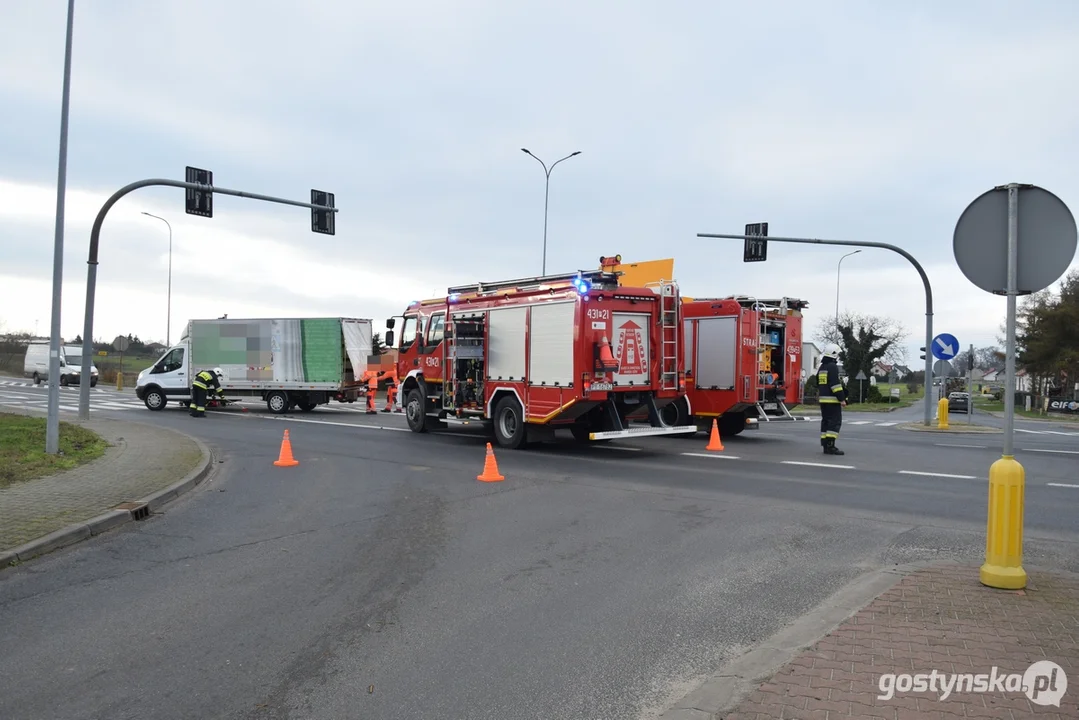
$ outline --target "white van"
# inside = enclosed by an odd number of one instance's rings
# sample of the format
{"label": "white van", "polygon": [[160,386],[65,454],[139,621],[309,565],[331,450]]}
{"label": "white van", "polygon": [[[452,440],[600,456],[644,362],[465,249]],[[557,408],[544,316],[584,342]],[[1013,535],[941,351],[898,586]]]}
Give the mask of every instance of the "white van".
{"label": "white van", "polygon": [[[68,367],[72,368],[75,372],[71,379],[78,383],[78,375],[81,374],[82,362],[82,355],[83,347],[80,345],[65,345],[63,348],[65,360]],[[99,372],[91,357],[90,371],[91,369],[91,387],[95,387],[98,382]]]}
{"label": "white van", "polygon": [[[49,380],[49,355],[50,345],[49,341],[35,341],[28,344],[24,362],[24,376],[33,380],[35,385]],[[73,383],[78,384],[82,367],[69,362],[65,353],[65,348],[61,344],[60,351],[60,385],[67,386]],[[97,373],[95,368],[91,378],[91,387],[97,384]]]}

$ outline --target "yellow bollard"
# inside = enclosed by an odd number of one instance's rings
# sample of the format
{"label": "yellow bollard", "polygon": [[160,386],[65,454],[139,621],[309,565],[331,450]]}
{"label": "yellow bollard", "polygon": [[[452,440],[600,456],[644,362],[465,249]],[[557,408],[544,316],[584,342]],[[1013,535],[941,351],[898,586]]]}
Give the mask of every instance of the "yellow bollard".
{"label": "yellow bollard", "polygon": [[938,428],[943,429],[949,429],[948,401],[946,398],[942,398],[938,403]]}
{"label": "yellow bollard", "polygon": [[116,386],[116,391],[123,391],[123,377],[121,373],[117,373]]}
{"label": "yellow bollard", "polygon": [[993,588],[1015,590],[1026,588],[1027,575],[1022,566],[1022,554],[1025,484],[1025,470],[1012,456],[1004,456],[992,464],[989,473],[989,494],[986,551],[985,563],[981,566],[979,576],[982,584]]}

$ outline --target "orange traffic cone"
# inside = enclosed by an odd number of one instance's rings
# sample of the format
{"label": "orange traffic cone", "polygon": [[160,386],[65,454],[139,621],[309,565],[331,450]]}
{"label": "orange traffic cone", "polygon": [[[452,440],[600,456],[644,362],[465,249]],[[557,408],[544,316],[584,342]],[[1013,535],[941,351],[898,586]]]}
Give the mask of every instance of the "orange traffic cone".
{"label": "orange traffic cone", "polygon": [[723,451],[724,449],[720,439],[720,433],[719,435],[717,420],[713,418],[710,440],[705,449],[709,451]]}
{"label": "orange traffic cone", "polygon": [[273,464],[280,467],[290,467],[299,465],[299,462],[293,457],[288,429],[285,429],[278,459]]}
{"label": "orange traffic cone", "polygon": [[499,472],[491,444],[488,442],[486,446],[486,456],[484,468],[482,474],[477,476],[477,480],[485,482],[494,482],[503,481],[504,477]]}

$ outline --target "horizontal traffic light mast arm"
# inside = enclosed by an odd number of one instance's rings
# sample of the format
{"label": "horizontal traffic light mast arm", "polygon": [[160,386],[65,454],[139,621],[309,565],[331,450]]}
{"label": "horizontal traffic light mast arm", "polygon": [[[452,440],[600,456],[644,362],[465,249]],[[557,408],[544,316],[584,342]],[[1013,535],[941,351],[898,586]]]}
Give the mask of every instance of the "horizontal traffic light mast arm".
{"label": "horizontal traffic light mast arm", "polygon": [[[877,248],[889,250],[898,253],[909,261],[915,268],[921,277],[925,291],[926,301],[926,348],[931,347],[933,334],[932,329],[933,307],[931,286],[927,275],[922,267],[911,254],[899,247],[885,243],[806,238],[767,237],[767,241],[774,242]],[[932,408],[930,388],[932,381],[932,356],[927,352],[925,367],[926,388],[924,414],[924,423],[928,427],[932,421]],[[744,240],[759,237],[745,234],[720,234],[698,233],[698,238],[740,239]]]}
{"label": "horizontal traffic light mast arm", "polygon": [[[300,207],[337,212],[336,208],[224,188],[202,183],[192,183],[159,178],[136,181],[123,187],[110,196],[101,208],[94,221],[91,232],[88,259],[88,270],[83,340],[83,350],[82,367],[83,377],[89,377],[92,358],[92,338],[96,275],[100,232],[107,213],[121,198],[137,189],[154,186],[166,186],[240,197]],[[79,399],[79,420],[89,420],[89,395],[90,383],[84,381],[80,384]]]}

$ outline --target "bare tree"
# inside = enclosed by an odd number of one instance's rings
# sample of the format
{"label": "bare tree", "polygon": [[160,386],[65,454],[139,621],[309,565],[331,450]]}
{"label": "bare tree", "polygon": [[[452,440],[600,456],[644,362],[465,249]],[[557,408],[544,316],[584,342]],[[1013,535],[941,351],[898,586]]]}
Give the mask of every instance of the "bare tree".
{"label": "bare tree", "polygon": [[825,319],[818,330],[816,338],[824,343],[834,343],[840,347],[841,362],[852,377],[861,369],[868,375],[874,363],[880,360],[891,363],[901,363],[905,361],[907,353],[903,343],[909,334],[901,324],[892,318],[846,312],[839,316],[838,324],[834,318]]}

